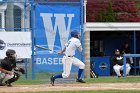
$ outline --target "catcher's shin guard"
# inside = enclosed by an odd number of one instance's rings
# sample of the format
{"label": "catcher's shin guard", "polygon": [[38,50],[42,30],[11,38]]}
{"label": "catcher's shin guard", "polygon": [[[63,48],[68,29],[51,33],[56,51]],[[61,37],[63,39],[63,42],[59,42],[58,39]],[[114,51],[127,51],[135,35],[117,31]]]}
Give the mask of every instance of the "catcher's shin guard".
{"label": "catcher's shin guard", "polygon": [[0,79],[0,86],[5,86],[5,84],[3,82],[2,84],[3,80],[4,79]]}
{"label": "catcher's shin guard", "polygon": [[11,83],[17,81],[19,79],[20,75],[19,74],[14,72],[14,77],[6,81],[5,82],[6,85],[8,86],[12,86]]}

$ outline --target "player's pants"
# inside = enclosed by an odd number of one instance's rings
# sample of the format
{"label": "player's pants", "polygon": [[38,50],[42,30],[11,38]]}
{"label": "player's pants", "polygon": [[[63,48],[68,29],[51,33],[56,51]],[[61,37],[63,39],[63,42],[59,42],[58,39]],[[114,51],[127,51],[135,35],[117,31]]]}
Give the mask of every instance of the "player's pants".
{"label": "player's pants", "polygon": [[[121,65],[116,65],[114,66],[113,67],[113,68],[115,71],[117,75],[117,76],[121,76],[120,71],[123,71],[124,67],[124,65],[120,66]],[[126,66],[126,75],[129,75],[130,69],[131,69],[130,64],[127,63]]]}
{"label": "player's pants", "polygon": [[7,74],[3,73],[0,71],[0,79],[6,80],[5,81],[10,79],[14,77],[14,73],[13,71],[12,75]]}
{"label": "player's pants", "polygon": [[74,57],[71,57],[63,56],[62,60],[63,66],[63,70],[62,77],[65,78],[69,77],[72,65],[72,64],[78,67],[80,68],[78,69],[84,69],[85,68],[85,64],[81,61],[78,59]]}
{"label": "player's pants", "polygon": [[1,83],[0,81],[1,84],[3,80],[7,82],[7,84],[11,84],[13,82],[17,81],[19,79],[20,75],[19,73],[13,72],[12,71],[12,75],[7,74],[3,73],[0,72],[0,79]]}
{"label": "player's pants", "polygon": [[131,57],[129,57],[130,63],[133,64],[133,58]]}

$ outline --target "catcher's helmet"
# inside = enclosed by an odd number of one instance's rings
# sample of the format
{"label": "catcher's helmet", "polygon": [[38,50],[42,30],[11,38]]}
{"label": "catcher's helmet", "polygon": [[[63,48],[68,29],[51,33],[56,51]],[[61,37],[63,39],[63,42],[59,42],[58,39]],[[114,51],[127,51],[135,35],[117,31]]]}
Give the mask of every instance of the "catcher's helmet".
{"label": "catcher's helmet", "polygon": [[73,30],[72,32],[71,30],[71,37],[74,37],[78,35],[79,34],[80,34],[77,30]]}
{"label": "catcher's helmet", "polygon": [[9,49],[6,51],[6,56],[9,57],[15,54],[16,54],[15,50]]}

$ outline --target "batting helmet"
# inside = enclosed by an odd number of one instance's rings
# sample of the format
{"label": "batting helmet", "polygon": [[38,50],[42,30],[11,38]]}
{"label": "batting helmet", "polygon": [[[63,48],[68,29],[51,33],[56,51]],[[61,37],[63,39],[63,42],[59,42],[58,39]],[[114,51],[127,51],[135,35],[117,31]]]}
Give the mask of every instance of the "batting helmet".
{"label": "batting helmet", "polygon": [[73,30],[72,32],[71,30],[71,37],[74,37],[78,35],[79,34],[80,34],[77,30]]}
{"label": "batting helmet", "polygon": [[15,50],[9,49],[6,51],[6,56],[9,57],[12,55],[14,55],[16,53]]}

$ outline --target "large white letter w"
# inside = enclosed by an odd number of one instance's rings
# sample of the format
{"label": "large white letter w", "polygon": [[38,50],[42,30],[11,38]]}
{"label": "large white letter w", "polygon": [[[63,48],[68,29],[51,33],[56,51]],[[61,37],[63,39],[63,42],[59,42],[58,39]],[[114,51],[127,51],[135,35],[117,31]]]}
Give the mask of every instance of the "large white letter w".
{"label": "large white letter w", "polygon": [[[58,29],[60,37],[60,40],[62,48],[63,48],[64,44],[67,42],[69,34],[71,23],[72,19],[74,16],[74,14],[54,14],[54,15],[51,13],[42,13],[39,15],[43,18],[45,30],[46,35],[48,44],[48,48],[53,49],[54,47],[55,38],[57,29]],[[68,24],[67,22],[68,25],[66,27],[66,23],[65,18],[69,19],[68,20]],[[52,20],[53,16],[55,18],[55,22],[53,24]]]}

